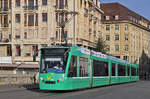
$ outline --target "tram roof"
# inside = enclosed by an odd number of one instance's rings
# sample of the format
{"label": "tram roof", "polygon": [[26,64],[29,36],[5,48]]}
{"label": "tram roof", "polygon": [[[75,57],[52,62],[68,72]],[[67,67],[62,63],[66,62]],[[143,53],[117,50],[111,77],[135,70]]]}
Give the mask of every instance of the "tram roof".
{"label": "tram roof", "polygon": [[55,48],[71,48],[67,46],[45,46],[40,49],[44,49]]}
{"label": "tram roof", "polygon": [[72,48],[70,49],[75,50],[80,53],[93,56],[102,58],[107,59],[111,59],[111,60],[123,63],[130,64],[134,64],[132,63],[131,63],[125,60],[118,58],[116,58],[116,57],[101,53],[102,52],[98,52],[91,50],[81,47],[77,46],[44,46],[46,47],[42,47],[41,49],[45,49],[54,48]]}

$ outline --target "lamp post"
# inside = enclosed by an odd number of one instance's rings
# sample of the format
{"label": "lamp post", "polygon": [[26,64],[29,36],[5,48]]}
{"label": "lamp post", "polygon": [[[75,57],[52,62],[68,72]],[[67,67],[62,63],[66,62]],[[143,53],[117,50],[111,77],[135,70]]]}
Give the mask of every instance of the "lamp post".
{"label": "lamp post", "polygon": [[[76,43],[76,39],[75,35],[76,37],[75,33],[75,14],[73,19],[74,20],[73,23],[74,21],[73,26],[73,45],[77,45],[74,43]],[[73,0],[73,9],[74,15],[75,13],[75,0]]]}

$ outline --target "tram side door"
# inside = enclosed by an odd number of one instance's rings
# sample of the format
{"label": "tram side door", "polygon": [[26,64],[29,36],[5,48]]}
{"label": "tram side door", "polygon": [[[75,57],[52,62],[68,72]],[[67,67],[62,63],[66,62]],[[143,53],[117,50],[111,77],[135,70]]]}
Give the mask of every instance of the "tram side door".
{"label": "tram side door", "polygon": [[90,88],[92,88],[93,80],[93,60],[91,59],[89,60],[90,72]]}

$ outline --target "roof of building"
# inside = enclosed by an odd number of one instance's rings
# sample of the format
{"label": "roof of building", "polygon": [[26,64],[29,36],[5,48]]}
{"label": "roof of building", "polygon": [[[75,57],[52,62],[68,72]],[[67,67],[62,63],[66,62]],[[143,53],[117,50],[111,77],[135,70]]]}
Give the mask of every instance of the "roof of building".
{"label": "roof of building", "polygon": [[[104,14],[102,14],[102,21],[131,21],[138,24],[142,24],[139,22],[143,22],[147,24],[148,25],[150,25],[150,21],[144,17],[133,11],[129,9],[123,5],[117,2],[113,2],[115,3],[103,3],[101,4],[101,8],[104,12]],[[107,20],[103,17],[105,16],[109,16],[110,18],[111,19]],[[117,15],[119,16],[118,20],[116,20],[113,18]]]}

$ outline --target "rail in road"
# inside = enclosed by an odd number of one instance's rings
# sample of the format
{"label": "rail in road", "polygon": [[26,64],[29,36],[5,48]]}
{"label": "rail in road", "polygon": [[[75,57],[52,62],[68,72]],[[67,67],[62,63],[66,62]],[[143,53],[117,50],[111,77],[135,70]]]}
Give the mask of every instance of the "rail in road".
{"label": "rail in road", "polygon": [[0,93],[0,99],[111,99],[109,98],[114,99],[150,99],[150,81],[141,81],[139,82],[129,83],[118,85],[109,86],[96,88],[91,89],[87,89],[74,91],[68,91],[62,92],[64,91],[59,92],[55,91],[41,91],[38,89],[25,89],[18,91],[10,91],[2,93]]}

